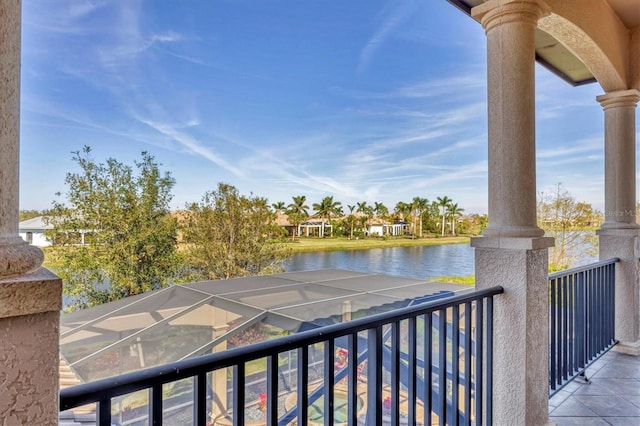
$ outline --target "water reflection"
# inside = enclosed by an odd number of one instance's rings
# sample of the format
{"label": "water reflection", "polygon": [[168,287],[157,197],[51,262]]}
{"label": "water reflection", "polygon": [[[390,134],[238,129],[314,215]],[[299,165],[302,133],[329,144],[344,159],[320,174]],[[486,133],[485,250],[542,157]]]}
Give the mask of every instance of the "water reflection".
{"label": "water reflection", "polygon": [[324,269],[343,269],[422,279],[433,277],[457,275],[463,276],[474,274],[474,250],[467,244],[450,244],[446,245],[382,248],[375,249],[308,253],[299,253],[292,256],[285,264],[286,271],[302,271]]}

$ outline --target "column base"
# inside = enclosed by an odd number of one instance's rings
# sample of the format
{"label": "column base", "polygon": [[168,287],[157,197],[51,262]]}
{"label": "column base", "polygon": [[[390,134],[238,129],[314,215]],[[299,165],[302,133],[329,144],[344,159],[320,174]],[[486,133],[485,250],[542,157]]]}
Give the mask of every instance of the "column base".
{"label": "column base", "polygon": [[616,352],[634,356],[640,356],[640,340],[634,342],[620,342],[614,346],[612,350]]}
{"label": "column base", "polygon": [[548,424],[548,389],[549,365],[548,352],[539,349],[548,346],[549,315],[548,296],[548,247],[553,245],[554,239],[548,237],[528,238],[481,237],[472,239],[471,245],[476,248],[476,288],[486,288],[501,285],[506,291],[494,299],[494,311],[493,334],[494,339],[493,412],[495,424]]}
{"label": "column base", "polygon": [[596,230],[596,235],[601,236],[624,237],[631,237],[640,236],[640,227],[636,225],[637,226],[612,226],[606,227],[604,223],[601,228],[602,229]]}
{"label": "column base", "polygon": [[483,236],[497,238],[535,238],[544,236],[545,231],[536,226],[495,226],[489,225],[482,233]]}
{"label": "column base", "polygon": [[534,250],[550,248],[554,246],[554,238],[550,237],[517,237],[501,237],[485,236],[471,238],[470,246],[476,248],[489,248],[511,250]]}
{"label": "column base", "polygon": [[0,278],[14,276],[34,271],[42,265],[44,258],[43,252],[38,248],[27,243],[20,236],[0,238]]}
{"label": "column base", "polygon": [[620,343],[614,347],[616,351],[640,356],[640,285],[639,281],[640,275],[640,229],[609,228],[597,231],[599,238],[600,261],[615,258],[619,259],[615,266],[615,337]]}

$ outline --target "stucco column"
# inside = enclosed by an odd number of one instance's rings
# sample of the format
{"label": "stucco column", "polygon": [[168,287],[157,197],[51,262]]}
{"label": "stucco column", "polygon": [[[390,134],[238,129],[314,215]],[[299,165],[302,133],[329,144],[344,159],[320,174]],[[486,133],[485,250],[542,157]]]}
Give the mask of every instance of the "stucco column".
{"label": "stucco column", "polygon": [[615,337],[619,342],[615,349],[629,354],[640,355],[640,283],[639,279],[640,237],[640,228],[636,221],[636,119],[636,106],[640,98],[640,91],[636,89],[611,92],[596,98],[604,108],[605,122],[605,221],[598,232],[599,240],[600,259],[604,260],[617,257],[621,260],[616,265]]}
{"label": "stucco column", "polygon": [[18,236],[19,122],[21,0],[1,0],[0,5],[0,425],[54,425],[58,423],[58,379],[59,357],[58,347],[59,323],[59,312],[61,308],[61,280],[40,266],[44,257],[40,250],[27,244]]}
{"label": "stucco column", "polygon": [[506,292],[495,299],[493,328],[494,342],[493,373],[493,424],[543,425],[548,423],[548,348],[549,340],[548,283],[548,247],[553,246],[553,239],[544,237],[544,232],[536,224],[535,127],[535,53],[534,42],[536,22],[549,11],[542,0],[493,0],[472,8],[472,16],[481,22],[486,31],[488,55],[488,127],[489,225],[481,237],[472,239],[471,245],[475,247],[476,288],[486,288],[501,284]]}
{"label": "stucco column", "polygon": [[0,276],[19,274],[37,269],[42,264],[43,255],[40,250],[27,244],[18,234],[19,212],[19,156],[20,58],[21,4],[19,0],[0,1],[0,89],[1,93],[0,102],[0,260]]}
{"label": "stucco column", "polygon": [[481,21],[487,36],[488,65],[488,130],[489,150],[488,155],[489,223],[482,235],[488,236],[523,237],[536,237],[545,234],[536,224],[535,122],[535,47],[534,42],[536,21],[547,12],[540,0],[514,1],[495,0],[482,4],[472,10],[473,17]]}

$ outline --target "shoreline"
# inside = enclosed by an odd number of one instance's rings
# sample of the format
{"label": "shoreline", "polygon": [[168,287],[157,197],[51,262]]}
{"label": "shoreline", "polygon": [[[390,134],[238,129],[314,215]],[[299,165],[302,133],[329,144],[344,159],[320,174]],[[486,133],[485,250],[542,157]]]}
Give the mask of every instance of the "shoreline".
{"label": "shoreline", "polygon": [[351,240],[346,238],[327,238],[323,239],[315,238],[299,238],[294,241],[289,240],[283,243],[287,248],[291,250],[291,254],[316,252],[339,251],[364,250],[380,248],[426,246],[453,244],[469,244],[470,237],[450,236],[452,237],[433,237],[410,239],[411,238],[369,239],[355,239]]}

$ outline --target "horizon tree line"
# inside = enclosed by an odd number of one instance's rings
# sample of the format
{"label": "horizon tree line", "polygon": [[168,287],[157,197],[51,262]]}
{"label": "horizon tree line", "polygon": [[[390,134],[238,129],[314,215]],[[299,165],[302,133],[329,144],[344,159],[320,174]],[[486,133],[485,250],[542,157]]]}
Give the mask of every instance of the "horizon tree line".
{"label": "horizon tree line", "polygon": [[330,224],[329,238],[333,236],[334,228],[332,219],[339,219],[344,222],[349,230],[349,238],[354,238],[354,231],[363,231],[367,223],[376,218],[382,220],[397,222],[406,222],[410,227],[410,233],[412,237],[422,238],[424,228],[433,234],[438,233],[442,236],[446,235],[447,225],[452,235],[456,236],[456,225],[458,218],[463,215],[464,209],[447,196],[437,197],[435,201],[430,202],[427,198],[415,197],[409,202],[398,201],[392,211],[382,202],[375,202],[369,205],[367,201],[356,202],[352,205],[347,205],[349,212],[345,213],[341,202],[334,200],[334,196],[325,196],[319,203],[313,203],[310,209],[305,195],[292,196],[292,203],[287,205],[283,200],[271,204],[272,210],[277,214],[286,216],[294,229],[292,235],[295,239],[298,227],[309,218],[317,217],[321,220],[319,236],[324,238],[326,222]]}

